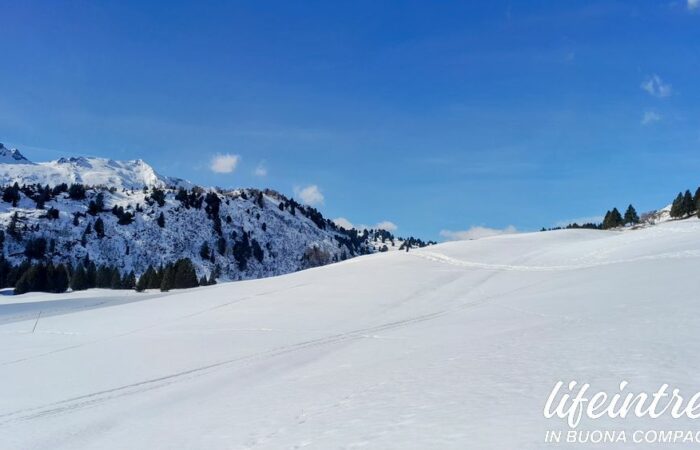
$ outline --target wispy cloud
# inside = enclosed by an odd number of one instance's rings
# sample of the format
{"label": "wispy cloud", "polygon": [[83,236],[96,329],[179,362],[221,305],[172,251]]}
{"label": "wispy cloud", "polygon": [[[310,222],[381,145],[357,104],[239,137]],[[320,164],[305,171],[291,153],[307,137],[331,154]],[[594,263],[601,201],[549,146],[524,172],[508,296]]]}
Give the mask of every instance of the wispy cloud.
{"label": "wispy cloud", "polygon": [[700,7],[700,0],[687,0],[687,5],[688,9],[692,11],[695,10]]}
{"label": "wispy cloud", "polygon": [[381,221],[374,225],[367,225],[361,224],[355,225],[349,220],[343,217],[339,217],[332,220],[335,224],[348,230],[354,228],[358,230],[371,229],[388,231],[392,233],[398,229],[398,226],[394,223],[390,221],[386,220]]}
{"label": "wispy cloud", "polygon": [[354,225],[347,219],[343,217],[339,217],[332,220],[338,226],[343,228],[347,230],[354,228]]}
{"label": "wispy cloud", "polygon": [[374,229],[386,230],[384,231],[392,232],[396,231],[398,229],[397,225],[390,221],[384,220],[386,221],[382,221],[375,225]]}
{"label": "wispy cloud", "polygon": [[236,168],[240,159],[239,155],[227,154],[217,154],[211,159],[210,168],[213,172],[218,173],[232,173]]}
{"label": "wispy cloud", "polygon": [[267,176],[268,172],[268,170],[265,161],[261,161],[256,167],[253,173],[255,176],[259,177],[263,177]]}
{"label": "wispy cloud", "polygon": [[651,95],[658,98],[662,98],[669,97],[673,92],[672,87],[669,83],[664,83],[662,79],[658,75],[654,74],[648,78],[642,83],[640,87]]}
{"label": "wispy cloud", "polygon": [[641,124],[644,125],[649,125],[659,121],[662,119],[662,116],[656,112],[651,110],[647,110],[649,111],[645,111],[641,120]]}
{"label": "wispy cloud", "polygon": [[510,234],[517,233],[517,230],[514,226],[510,225],[505,228],[500,229],[478,226],[474,226],[466,230],[460,230],[456,231],[450,230],[444,230],[440,231],[440,236],[449,241],[469,240],[505,234]]}
{"label": "wispy cloud", "polygon": [[318,205],[322,205],[325,198],[320,189],[317,185],[310,185],[302,188],[296,187],[294,189],[294,194],[306,204],[312,206]]}

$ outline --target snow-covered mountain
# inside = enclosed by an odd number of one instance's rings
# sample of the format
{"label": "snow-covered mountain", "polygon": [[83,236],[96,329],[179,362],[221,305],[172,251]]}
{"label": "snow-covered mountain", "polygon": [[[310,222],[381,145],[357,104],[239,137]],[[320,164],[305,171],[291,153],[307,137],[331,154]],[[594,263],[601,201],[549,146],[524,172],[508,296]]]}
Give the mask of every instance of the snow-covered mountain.
{"label": "snow-covered mountain", "polygon": [[0,142],[0,164],[33,164],[20,153],[18,149],[9,149]]}
{"label": "snow-covered mountain", "polygon": [[[45,258],[55,263],[70,262],[73,267],[82,262],[91,261],[97,264],[117,267],[123,274],[133,270],[138,276],[149,266],[157,267],[187,256],[194,262],[199,276],[217,272],[223,280],[249,279],[288,273],[308,267],[330,263],[374,251],[371,241],[357,232],[338,229],[315,210],[299,204],[275,192],[244,189],[224,192],[151,188],[146,190],[88,188],[83,199],[72,199],[67,192],[58,192],[43,203],[43,209],[37,208],[38,193],[24,186],[14,207],[11,202],[0,202],[0,225],[5,231],[4,254],[6,259],[16,265],[25,259],[28,242],[43,239],[48,243]],[[97,232],[98,220],[104,232]]]}
{"label": "snow-covered mountain", "polygon": [[[0,204],[0,228],[5,232],[0,243],[4,260],[15,266],[30,258],[35,262],[69,263],[72,267],[92,263],[116,268],[123,274],[133,271],[137,277],[150,266],[158,268],[183,257],[193,261],[198,277],[215,275],[219,280],[239,280],[278,275],[347,259],[359,255],[403,247],[405,241],[381,230],[346,230],[326,219],[316,210],[272,190],[240,189],[226,191],[200,188],[180,180],[161,176],[142,160],[126,161],[82,157],[61,159],[46,163],[0,164],[0,185],[3,189]],[[28,249],[38,242],[41,249],[39,257]]]}
{"label": "snow-covered mountain", "polygon": [[0,144],[0,185],[6,185],[16,182],[21,185],[39,184],[53,186],[63,183],[80,183],[92,186],[101,186],[132,189],[138,189],[146,186],[150,187],[183,186],[188,187],[192,185],[184,180],[160,175],[148,164],[141,159],[126,161],[119,161],[110,159],[93,157],[79,157],[61,158],[54,161],[33,163],[19,153],[17,149],[9,150]]}
{"label": "snow-covered mountain", "polygon": [[0,307],[0,438],[4,448],[29,449],[291,449],[540,449],[697,448],[697,442],[633,444],[631,435],[637,430],[697,430],[697,419],[662,417],[590,418],[584,413],[578,430],[623,430],[629,441],[601,444],[543,443],[547,430],[569,430],[564,419],[543,417],[543,407],[556,381],[591,383],[588,398],[597,391],[618,395],[621,381],[627,381],[626,394],[653,393],[664,383],[679,389],[686,406],[697,389],[700,303],[695,294],[700,252],[700,219],[690,218],[631,231],[570,230],[510,235],[443,244],[414,251],[368,255],[349,261],[280,277],[165,293],[98,290],[69,294],[32,294],[7,298]]}

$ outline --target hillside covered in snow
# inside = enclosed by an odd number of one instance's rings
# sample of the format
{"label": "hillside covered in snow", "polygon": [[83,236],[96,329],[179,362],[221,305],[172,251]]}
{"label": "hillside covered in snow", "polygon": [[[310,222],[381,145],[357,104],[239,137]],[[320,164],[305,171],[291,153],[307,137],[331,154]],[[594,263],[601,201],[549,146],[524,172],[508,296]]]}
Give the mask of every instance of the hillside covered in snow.
{"label": "hillside covered in snow", "polygon": [[198,279],[204,277],[210,280],[238,280],[278,275],[327,264],[378,251],[425,245],[421,240],[401,240],[385,230],[347,230],[324,218],[319,211],[271,190],[245,189],[203,189],[182,180],[160,176],[144,161],[116,161],[99,158],[65,158],[45,163],[31,163],[16,150],[1,148],[2,156],[15,162],[0,162],[0,244],[2,248],[0,284],[13,287],[22,274],[9,268],[30,264],[65,265],[70,273],[79,266],[94,270],[102,265],[125,276],[132,273],[137,279],[150,267],[156,270],[183,258],[191,259]]}
{"label": "hillside covered in snow", "polygon": [[[132,448],[283,449],[290,448],[456,449],[630,448],[629,442],[603,445],[543,444],[546,430],[566,428],[564,420],[543,418],[543,405],[558,380],[589,382],[595,390],[616,391],[621,380],[628,380],[630,392],[653,392],[666,382],[688,396],[697,391],[700,303],[694,295],[700,254],[700,219],[692,218],[631,231],[568,230],[509,235],[443,244],[413,251],[376,254],[284,276],[164,293],[153,291],[144,294],[94,290],[71,294],[29,294],[4,300],[0,306],[0,438],[7,449],[116,449]],[[662,418],[585,420],[578,430],[696,430],[695,420]],[[676,443],[671,448],[694,448],[698,444]],[[670,448],[658,443],[633,448]]]}

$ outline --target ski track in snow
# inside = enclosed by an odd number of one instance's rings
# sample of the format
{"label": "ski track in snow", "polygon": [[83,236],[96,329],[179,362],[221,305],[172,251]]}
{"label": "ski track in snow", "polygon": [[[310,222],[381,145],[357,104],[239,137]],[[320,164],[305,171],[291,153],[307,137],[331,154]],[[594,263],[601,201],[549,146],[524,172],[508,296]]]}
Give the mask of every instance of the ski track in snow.
{"label": "ski track in snow", "polygon": [[[26,361],[37,358],[102,342],[134,334],[143,331],[160,327],[185,319],[207,313],[250,299],[279,292],[279,290],[274,290],[231,300],[202,310],[172,319],[164,323],[158,323],[145,327],[135,329],[122,333],[103,338],[85,342],[85,343],[65,347],[32,356],[4,362],[0,362],[0,367]],[[91,307],[74,308],[67,311],[58,313],[58,314],[95,308],[109,303],[105,301],[89,306]],[[148,296],[141,299],[135,299],[131,301],[145,300],[170,295],[168,294],[157,294]],[[284,289],[289,290],[304,286],[304,283]],[[110,304],[108,306],[118,306]]]}
{"label": "ski track in snow", "polygon": [[474,302],[453,310],[445,310],[420,316],[412,317],[399,321],[387,323],[374,327],[360,329],[273,349],[268,351],[223,361],[160,377],[88,394],[35,408],[0,414],[0,426],[14,420],[28,420],[69,412],[79,408],[90,406],[123,396],[130,395],[166,386],[191,376],[200,376],[211,370],[238,363],[243,363],[260,359],[274,357],[314,347],[338,343],[348,340],[366,338],[379,332],[407,326],[432,319],[458,310],[476,306],[481,302]]}
{"label": "ski track in snow", "polygon": [[632,258],[567,265],[542,266],[526,265],[493,264],[468,261],[455,258],[433,251],[416,250],[410,254],[432,261],[469,269],[475,269],[497,271],[513,271],[536,272],[563,271],[569,271],[585,269],[611,265],[663,259],[677,259],[696,258],[700,257],[700,251],[696,250],[662,253],[654,255],[649,255]]}
{"label": "ski track in snow", "polygon": [[[335,344],[357,339],[377,338],[376,333],[406,327],[467,309],[477,307],[491,300],[512,293],[505,293],[462,304],[452,308],[381,324],[376,326],[358,329],[328,336],[245,356],[222,361],[114,388],[96,392],[33,408],[14,411],[0,415],[0,427],[9,422],[20,420],[31,420],[53,415],[68,413],[81,408],[92,406],[121,397],[164,387],[174,383],[204,375],[213,370],[240,363],[253,362],[257,360],[276,357],[315,347]],[[141,331],[162,326],[161,323],[152,326],[135,330],[82,344],[35,356],[34,358],[56,353],[107,340],[121,337]],[[174,319],[179,320],[205,313],[249,299],[273,293],[278,291],[271,291],[238,299]],[[489,275],[474,287],[477,288],[493,277]],[[23,359],[0,364],[1,366],[24,361],[32,358]],[[298,285],[287,289],[303,286]]]}

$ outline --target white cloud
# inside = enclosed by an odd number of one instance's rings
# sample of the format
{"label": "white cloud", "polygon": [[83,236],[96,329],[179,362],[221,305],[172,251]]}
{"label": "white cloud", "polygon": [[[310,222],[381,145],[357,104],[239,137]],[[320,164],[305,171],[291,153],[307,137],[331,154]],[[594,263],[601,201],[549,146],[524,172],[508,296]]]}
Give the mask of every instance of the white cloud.
{"label": "white cloud", "polygon": [[576,223],[580,225],[588,223],[601,223],[603,219],[603,216],[584,216],[586,217],[581,217],[565,220],[561,220],[555,223],[555,227],[565,227],[570,224]]}
{"label": "white cloud", "polygon": [[694,10],[700,7],[700,0],[687,0],[687,6],[689,10]]}
{"label": "white cloud", "polygon": [[253,173],[254,175],[259,177],[263,177],[267,176],[268,172],[265,162],[266,161],[261,161],[256,167]]}
{"label": "white cloud", "polygon": [[313,206],[323,204],[324,200],[324,196],[317,185],[310,185],[303,188],[294,187],[295,196],[299,197],[305,204]]}
{"label": "white cloud", "polygon": [[673,93],[671,84],[664,83],[662,79],[658,75],[654,74],[647,79],[641,84],[641,88],[647,92],[651,95],[658,98],[664,98],[669,96]]}
{"label": "white cloud", "polygon": [[210,168],[213,172],[218,173],[232,173],[236,168],[240,159],[239,155],[225,154],[216,154],[212,159],[210,164]]}
{"label": "white cloud", "polygon": [[384,230],[389,232],[393,232],[397,230],[398,229],[397,225],[390,221],[385,220],[380,222],[376,224],[374,228],[377,229]]}
{"label": "white cloud", "polygon": [[466,230],[455,231],[449,230],[444,230],[440,231],[440,235],[445,239],[449,241],[467,240],[476,239],[492,236],[517,233],[516,227],[510,225],[503,229],[498,229],[478,226],[474,226]]}
{"label": "white cloud", "polygon": [[347,230],[354,228],[354,225],[347,219],[343,217],[340,217],[332,220],[338,226],[346,229]]}
{"label": "white cloud", "polygon": [[642,118],[641,123],[643,125],[649,125],[662,119],[662,116],[654,111],[645,111]]}
{"label": "white cloud", "polygon": [[394,223],[390,221],[386,220],[380,222],[375,225],[368,225],[360,224],[356,225],[351,222],[347,219],[343,217],[340,217],[332,220],[337,225],[349,230],[350,229],[354,228],[358,230],[372,229],[377,230],[384,230],[392,233],[398,229],[398,226]]}

